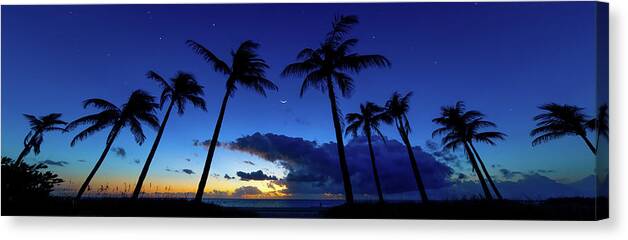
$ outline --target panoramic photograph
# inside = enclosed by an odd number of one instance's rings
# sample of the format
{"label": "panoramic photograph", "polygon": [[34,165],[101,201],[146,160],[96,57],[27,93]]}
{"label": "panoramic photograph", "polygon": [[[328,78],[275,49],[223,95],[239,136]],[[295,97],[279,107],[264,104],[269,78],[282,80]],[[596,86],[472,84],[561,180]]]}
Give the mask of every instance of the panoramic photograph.
{"label": "panoramic photograph", "polygon": [[608,217],[609,176],[608,151],[609,126],[608,83],[608,4],[595,2],[450,3],[195,4],[145,5],[2,5],[1,10],[1,186],[1,215],[6,216],[214,217],[257,218],[488,219],[543,220],[600,220]]}

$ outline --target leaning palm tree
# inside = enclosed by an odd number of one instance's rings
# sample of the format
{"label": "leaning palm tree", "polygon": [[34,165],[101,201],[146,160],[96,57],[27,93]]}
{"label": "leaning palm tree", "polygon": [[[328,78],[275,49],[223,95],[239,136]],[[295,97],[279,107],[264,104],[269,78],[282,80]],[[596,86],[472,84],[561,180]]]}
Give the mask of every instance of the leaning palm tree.
{"label": "leaning palm tree", "polygon": [[350,113],[346,115],[346,119],[349,125],[346,129],[345,135],[352,134],[353,138],[357,137],[359,131],[366,136],[368,144],[370,157],[373,170],[373,174],[377,190],[379,202],[382,203],[384,202],[383,194],[377,169],[376,165],[374,152],[372,144],[372,137],[373,133],[378,134],[385,142],[385,138],[379,128],[380,122],[387,120],[388,116],[385,113],[385,108],[371,102],[366,102],[366,104],[360,104],[360,113]]}
{"label": "leaning palm tree", "polygon": [[602,136],[608,139],[608,133],[609,129],[608,120],[608,105],[606,104],[602,104],[598,109],[596,116],[596,118],[590,120],[586,123],[586,127],[590,130],[594,131],[596,134],[596,144],[595,148],[597,153],[597,150],[599,145],[600,137]]}
{"label": "leaning palm tree", "polygon": [[588,116],[583,113],[583,108],[572,105],[562,105],[554,103],[549,103],[538,107],[545,112],[534,117],[537,127],[531,131],[530,136],[536,137],[531,144],[534,146],[567,136],[580,136],[594,155],[597,152],[595,146],[590,141],[587,136],[587,128]]}
{"label": "leaning palm tree", "polygon": [[132,195],[132,199],[137,199],[140,193],[149,168],[154,156],[173,107],[176,105],[178,115],[184,114],[185,106],[188,102],[197,107],[206,110],[205,102],[202,97],[203,95],[203,87],[199,85],[192,75],[184,72],[179,72],[174,78],[170,79],[170,83],[154,71],[150,71],[146,74],[148,78],[156,81],[163,89],[161,96],[159,108],[163,108],[165,101],[170,101],[167,108],[165,115],[162,121],[153,144],[140,175]]}
{"label": "leaning palm tree", "polygon": [[249,40],[242,43],[236,51],[232,53],[232,63],[230,67],[204,46],[192,40],[189,40],[185,43],[208,62],[216,72],[222,73],[227,76],[225,93],[208,151],[206,160],[195,197],[195,202],[201,202],[206,184],[218,139],[228,99],[234,95],[239,85],[252,89],[262,96],[266,96],[266,90],[278,90],[278,87],[271,81],[266,78],[265,72],[269,67],[264,60],[260,58],[256,52],[259,47],[259,44]]}
{"label": "leaning palm tree", "polygon": [[392,124],[393,120],[400,136],[406,147],[417,187],[419,191],[422,202],[426,203],[429,201],[424,184],[422,179],[420,170],[418,165],[409,139],[409,135],[411,131],[410,125],[407,117],[407,113],[409,110],[409,99],[412,95],[412,91],[403,96],[399,92],[394,92],[390,99],[386,103],[387,114],[389,115],[390,119],[388,123]]}
{"label": "leaning palm tree", "polygon": [[74,137],[71,142],[72,147],[78,142],[106,128],[111,127],[111,129],[106,140],[106,145],[104,150],[100,157],[77,193],[76,199],[79,200],[88,187],[91,180],[103,162],[113,143],[119,134],[120,130],[125,127],[129,128],[137,143],[141,145],[145,141],[145,136],[142,129],[141,122],[148,124],[152,128],[156,129],[159,125],[158,118],[154,115],[155,109],[159,106],[154,101],[154,97],[141,90],[137,90],[132,93],[127,102],[120,107],[115,106],[114,104],[106,100],[97,98],[84,100],[83,105],[84,108],[92,106],[103,111],[98,113],[82,117],[68,124],[67,129],[70,130],[82,125],[90,125]]}
{"label": "leaning palm tree", "polygon": [[34,151],[35,155],[39,154],[41,145],[43,141],[43,136],[45,132],[57,131],[66,132],[65,128],[60,126],[64,126],[68,123],[59,119],[62,114],[58,113],[54,113],[38,117],[31,115],[23,114],[25,118],[29,121],[30,126],[30,130],[24,140],[24,148],[16,159],[15,164],[18,165],[22,162],[23,158],[32,150]]}
{"label": "leaning palm tree", "polygon": [[495,140],[503,140],[506,136],[506,134],[495,131],[480,132],[481,128],[492,127],[496,127],[496,124],[492,122],[484,120],[484,114],[477,111],[466,111],[464,103],[460,100],[454,107],[446,107],[447,109],[442,111],[442,116],[433,120],[434,122],[444,126],[433,132],[433,136],[446,133],[448,134],[453,131],[460,129],[462,134],[466,138],[466,142],[472,151],[475,158],[479,164],[484,175],[493,189],[493,191],[498,199],[503,199],[503,198],[495,183],[473,143],[476,142],[486,143],[492,145],[496,145]]}
{"label": "leaning palm tree", "polygon": [[383,56],[379,55],[363,55],[352,52],[352,48],[358,43],[358,39],[353,38],[345,39],[345,36],[358,21],[357,16],[340,16],[335,19],[332,25],[332,29],[318,48],[314,49],[310,48],[303,49],[297,56],[297,62],[288,65],[282,72],[282,76],[304,77],[300,92],[301,98],[308,87],[315,87],[327,93],[331,107],[331,111],[335,132],[340,165],[344,184],[345,196],[347,203],[353,203],[353,196],[348,167],[347,166],[342,135],[342,126],[340,110],[338,106],[335,88],[337,86],[342,96],[349,97],[353,88],[353,80],[348,73],[358,73],[365,69],[372,67],[386,67],[390,66],[390,62]]}

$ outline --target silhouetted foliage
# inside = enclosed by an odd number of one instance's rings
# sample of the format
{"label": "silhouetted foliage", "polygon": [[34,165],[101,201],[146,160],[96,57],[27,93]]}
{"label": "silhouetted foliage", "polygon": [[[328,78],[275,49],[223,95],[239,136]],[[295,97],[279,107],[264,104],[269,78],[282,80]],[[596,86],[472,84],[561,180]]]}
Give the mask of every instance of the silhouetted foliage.
{"label": "silhouetted foliage", "polygon": [[349,97],[353,89],[353,79],[348,73],[353,73],[357,74],[363,70],[373,67],[390,67],[390,62],[383,55],[364,55],[355,53],[351,50],[358,44],[358,39],[352,38],[347,39],[346,36],[354,25],[358,23],[358,16],[339,16],[332,22],[332,30],[328,32],[325,39],[318,48],[305,48],[298,53],[297,58],[298,62],[290,64],[282,71],[282,76],[304,77],[300,92],[301,97],[307,88],[312,87],[317,88],[324,92],[326,89],[329,98],[337,143],[339,158],[345,191],[345,196],[348,203],[353,202],[353,196],[343,143],[342,134],[342,122],[340,118],[342,115],[337,105],[337,99],[334,86],[338,86],[342,96]]}
{"label": "silhouetted foliage", "polygon": [[64,181],[57,176],[58,175],[46,170],[48,165],[41,163],[30,164],[23,162],[14,161],[10,158],[6,157],[2,157],[1,167],[2,165],[2,198],[3,204],[12,202],[29,201],[35,201],[48,198],[55,185],[63,182]]}
{"label": "silhouetted foliage", "polygon": [[201,44],[191,40],[187,40],[186,44],[211,65],[214,71],[225,74],[227,77],[225,94],[221,106],[220,111],[208,151],[208,153],[195,197],[195,201],[201,202],[206,184],[218,139],[227,104],[229,98],[234,95],[238,85],[252,89],[262,96],[266,96],[266,90],[278,90],[278,87],[271,81],[266,78],[266,71],[269,67],[264,60],[258,56],[257,51],[260,45],[250,40],[243,42],[235,52],[232,52],[232,62],[231,66],[228,65],[209,50]]}
{"label": "silhouetted foliage", "polygon": [[204,100],[202,97],[204,93],[202,88],[191,74],[180,72],[168,82],[160,75],[153,71],[148,71],[147,77],[159,83],[163,89],[160,100],[160,108],[163,108],[164,103],[170,99],[170,102],[160,126],[146,161],[143,167],[132,195],[132,199],[137,199],[141,191],[143,183],[158,146],[173,107],[176,105],[178,114],[181,115],[184,113],[186,103],[190,102],[196,107],[206,110],[206,105]]}
{"label": "silhouetted foliage", "polygon": [[392,125],[393,121],[400,135],[400,136],[406,147],[417,187],[419,191],[422,203],[427,203],[429,200],[422,178],[421,173],[412,148],[412,144],[410,143],[409,136],[411,129],[407,115],[410,107],[409,100],[412,95],[412,92],[408,92],[407,94],[402,96],[399,92],[395,92],[386,103],[386,113],[388,117],[383,119]]}
{"label": "silhouetted foliage", "polygon": [[608,139],[609,124],[608,123],[608,112],[609,108],[607,104],[602,104],[597,111],[596,118],[587,121],[586,125],[588,129],[596,133],[596,153],[598,148],[599,144],[600,137],[604,137]]}
{"label": "silhouetted foliage", "polygon": [[106,128],[111,127],[111,129],[106,140],[106,146],[101,156],[79,190],[76,198],[80,199],[94,175],[104,160],[118,134],[122,128],[128,126],[137,143],[141,145],[145,139],[141,123],[142,122],[155,129],[159,127],[159,122],[155,114],[155,109],[159,106],[155,102],[154,97],[141,90],[136,90],[131,95],[126,103],[119,107],[108,101],[103,99],[88,99],[83,102],[83,107],[86,108],[92,106],[103,111],[98,113],[82,117],[68,124],[67,129],[70,130],[82,125],[89,125],[88,127],[75,136],[71,142],[72,147],[78,142]]}
{"label": "silhouetted foliage", "polygon": [[43,142],[43,136],[45,132],[56,131],[66,132],[66,130],[63,126],[67,124],[66,122],[59,119],[62,114],[58,113],[52,113],[38,118],[33,115],[23,114],[25,118],[29,121],[30,130],[23,142],[24,148],[16,160],[17,164],[21,163],[23,159],[32,149],[35,154],[36,155],[40,153],[41,145]]}
{"label": "silhouetted foliage", "polygon": [[[474,146],[472,142],[478,142],[487,143],[491,145],[495,145],[495,140],[503,140],[507,135],[503,133],[494,131],[484,132],[480,132],[481,129],[489,127],[496,127],[495,123],[484,120],[484,114],[478,111],[471,110],[467,111],[463,101],[459,101],[453,106],[446,106],[441,108],[441,116],[432,120],[433,122],[443,126],[433,131],[432,136],[443,135],[442,141],[443,147],[455,151],[458,147],[463,146],[468,157],[484,191],[486,198],[491,199],[490,191],[486,185],[485,178],[488,180],[492,188],[498,199],[503,199],[500,193],[481,158]],[[480,171],[477,162],[480,163],[484,177]]]}
{"label": "silhouetted foliage", "polygon": [[593,154],[596,154],[596,149],[587,137],[587,122],[589,122],[588,116],[583,113],[583,108],[572,105],[561,105],[554,103],[549,103],[538,107],[544,112],[532,118],[536,121],[536,128],[531,131],[530,136],[536,137],[531,144],[534,146],[567,136],[578,136],[582,138]]}
{"label": "silhouetted foliage", "polygon": [[389,118],[385,111],[386,109],[372,102],[368,102],[365,104],[360,104],[360,113],[350,113],[346,115],[346,119],[349,124],[345,132],[346,135],[351,134],[355,137],[357,137],[359,129],[366,136],[368,143],[371,162],[379,201],[384,202],[383,194],[376,165],[374,152],[372,144],[372,133],[374,132],[380,136],[384,142],[386,140],[379,128],[380,122],[385,121]]}

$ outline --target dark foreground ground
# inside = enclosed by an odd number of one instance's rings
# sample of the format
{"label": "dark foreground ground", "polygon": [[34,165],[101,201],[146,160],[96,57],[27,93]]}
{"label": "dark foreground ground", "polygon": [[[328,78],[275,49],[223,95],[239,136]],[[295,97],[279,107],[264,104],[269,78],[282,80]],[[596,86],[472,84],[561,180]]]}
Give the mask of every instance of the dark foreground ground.
{"label": "dark foreground ground", "polygon": [[509,201],[462,200],[450,201],[435,201],[428,204],[404,203],[385,204],[363,203],[326,208],[322,207],[308,208],[247,208],[223,207],[212,204],[198,204],[183,200],[145,200],[133,201],[121,199],[111,199],[83,200],[77,203],[69,199],[54,198],[49,200],[29,203],[24,202],[18,203],[2,201],[2,216],[105,216],[128,217],[134,216],[145,217],[224,217],[247,218],[255,217],[278,218],[363,218],[402,219],[489,219],[512,220],[595,220],[608,218],[608,199],[604,198],[595,199],[591,198],[564,198],[533,202]]}

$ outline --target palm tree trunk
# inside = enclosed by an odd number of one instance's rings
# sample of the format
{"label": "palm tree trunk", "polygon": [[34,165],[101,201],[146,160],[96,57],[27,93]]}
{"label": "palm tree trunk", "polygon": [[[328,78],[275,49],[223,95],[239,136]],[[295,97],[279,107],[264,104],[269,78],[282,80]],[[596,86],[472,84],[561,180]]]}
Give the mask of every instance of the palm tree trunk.
{"label": "palm tree trunk", "polygon": [[77,194],[76,198],[77,202],[82,196],[87,188],[93,177],[103,162],[107,155],[117,135],[117,130],[118,132],[119,128],[114,126],[109,136],[113,136],[110,141],[108,141],[104,150],[99,159],[96,163],[92,170],[80,188]]}
{"label": "palm tree trunk", "polygon": [[501,194],[493,180],[491,176],[488,172],[486,167],[481,158],[479,154],[472,143],[470,141],[469,144],[474,153],[475,157],[476,157],[478,162],[479,162],[481,167],[484,174],[488,180],[495,194],[499,200],[502,200],[503,198]]}
{"label": "palm tree trunk", "polygon": [[19,155],[15,162],[15,164],[16,166],[20,164],[25,156],[31,151],[32,145],[32,140],[30,140],[28,144],[27,144]]}
{"label": "palm tree trunk", "polygon": [[330,76],[327,80],[327,84],[329,99],[331,106],[332,117],[334,125],[336,138],[337,142],[337,146],[341,171],[344,185],[345,195],[346,202],[351,205],[354,201],[350,179],[350,177],[345,155],[344,146],[342,135],[342,131],[336,103],[336,97],[334,91],[334,86],[332,82]]}
{"label": "palm tree trunk", "polygon": [[597,150],[596,149],[594,145],[593,147],[593,145],[585,135],[580,135],[583,140],[584,140],[586,144],[595,156],[597,154]]}
{"label": "palm tree trunk", "polygon": [[153,145],[147,158],[140,175],[132,196],[132,199],[138,199],[140,193],[149,168],[154,156],[165,128],[166,124],[168,120],[172,109],[174,105],[174,101],[171,101],[165,115],[160,127],[158,131]]}
{"label": "palm tree trunk", "polygon": [[421,174],[412,149],[411,144],[407,135],[406,132],[402,126],[398,126],[397,128],[406,147],[413,172],[418,189],[420,194],[421,200],[424,203],[428,203],[429,201],[424,184],[422,180]]}
{"label": "palm tree trunk", "polygon": [[373,173],[376,185],[379,200],[380,204],[384,202],[383,194],[381,186],[377,169],[375,161],[375,157],[372,145],[371,136],[371,135],[367,133],[367,137],[369,149],[369,152],[371,160],[373,171]]}
{"label": "palm tree trunk", "polygon": [[210,169],[213,158],[214,153],[218,142],[218,139],[225,111],[230,94],[230,91],[227,90],[225,93],[220,110],[219,116],[216,123],[207,156],[203,171],[200,179],[196,195],[194,201],[200,203],[202,200],[203,195]]}
{"label": "palm tree trunk", "polygon": [[487,200],[491,200],[493,199],[489,189],[483,176],[479,168],[472,151],[467,143],[464,143],[465,149],[473,168],[477,175],[480,183],[484,192],[484,194]]}

